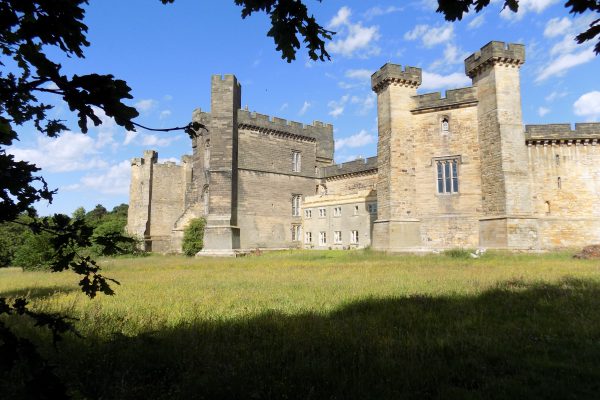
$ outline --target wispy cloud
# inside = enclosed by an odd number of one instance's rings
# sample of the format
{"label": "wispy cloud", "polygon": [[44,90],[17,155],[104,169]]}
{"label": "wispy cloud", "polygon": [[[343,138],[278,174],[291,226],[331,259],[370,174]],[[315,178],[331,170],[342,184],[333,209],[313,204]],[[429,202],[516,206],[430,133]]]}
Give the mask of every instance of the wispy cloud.
{"label": "wispy cloud", "polygon": [[344,5],[332,19],[329,24],[330,29],[339,29],[339,39],[333,41],[329,43],[328,48],[332,54],[339,54],[346,57],[352,57],[356,56],[363,57],[380,54],[380,49],[376,44],[380,37],[379,26],[363,26],[360,22],[356,23],[352,23],[350,19],[351,13],[350,9]]}
{"label": "wispy cloud", "polygon": [[369,9],[363,13],[363,17],[367,20],[370,20],[377,17],[394,13],[400,12],[404,10],[402,7],[392,6],[384,7],[376,6]]}
{"label": "wispy cloud", "polygon": [[377,139],[375,135],[369,133],[364,129],[351,136],[345,138],[335,139],[335,150],[340,150],[343,148],[356,148],[364,146],[373,143],[375,143]]}
{"label": "wispy cloud", "polygon": [[441,26],[435,27],[424,24],[417,25],[410,31],[405,33],[404,38],[409,41],[420,40],[425,47],[432,47],[436,45],[444,43],[450,40],[454,37],[454,26],[448,23]]}
{"label": "wispy cloud", "polygon": [[443,75],[426,71],[422,71],[422,84],[420,88],[425,90],[444,89],[449,89],[467,86],[471,85],[471,80],[463,73],[457,72],[446,75]]}
{"label": "wispy cloud", "polygon": [[297,114],[301,116],[305,114],[311,106],[311,103],[308,101],[304,101],[303,105]]}

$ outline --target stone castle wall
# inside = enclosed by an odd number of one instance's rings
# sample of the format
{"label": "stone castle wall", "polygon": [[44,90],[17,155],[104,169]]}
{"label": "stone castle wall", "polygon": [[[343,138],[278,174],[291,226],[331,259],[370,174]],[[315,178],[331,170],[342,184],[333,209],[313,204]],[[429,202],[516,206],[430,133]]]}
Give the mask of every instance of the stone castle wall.
{"label": "stone castle wall", "polygon": [[[479,241],[478,221],[482,214],[481,205],[481,170],[479,138],[477,128],[477,109],[471,98],[467,104],[454,104],[451,109],[447,107],[429,108],[425,111],[413,112],[414,124],[418,133],[415,137],[415,216],[420,222],[421,246],[429,248],[476,247]],[[459,192],[451,194],[437,194],[437,169],[436,161],[450,158],[458,158],[458,174]],[[441,130],[441,119],[449,120],[449,129],[446,133]]]}
{"label": "stone castle wall", "polygon": [[528,147],[530,180],[532,186],[535,214],[539,221],[540,235],[540,246],[544,248],[571,247],[600,241],[600,124],[577,124],[573,131],[569,124],[554,124],[527,126],[525,131]]}

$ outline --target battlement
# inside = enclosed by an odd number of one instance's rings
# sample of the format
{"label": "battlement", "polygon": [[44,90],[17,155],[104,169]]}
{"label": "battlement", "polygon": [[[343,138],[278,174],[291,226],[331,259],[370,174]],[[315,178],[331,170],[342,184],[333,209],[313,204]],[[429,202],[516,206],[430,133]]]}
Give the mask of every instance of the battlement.
{"label": "battlement", "polygon": [[465,60],[465,73],[471,78],[475,77],[478,73],[487,67],[497,63],[503,65],[519,66],[525,62],[525,46],[521,44],[508,43],[496,41],[491,41]]}
{"label": "battlement", "polygon": [[378,93],[388,85],[393,84],[415,88],[421,84],[422,80],[422,71],[420,68],[408,66],[403,67],[397,64],[387,63],[379,69],[379,70],[372,74],[371,81],[372,90]]}
{"label": "battlement", "polygon": [[223,75],[219,74],[215,74],[211,76],[211,83],[214,87],[215,84],[225,84],[228,86],[232,84],[236,85],[239,88],[241,88],[241,84],[238,81],[235,75],[231,74],[225,74]]}
{"label": "battlement", "polygon": [[467,87],[465,88],[447,90],[443,98],[441,92],[436,92],[413,96],[416,106],[412,111],[414,113],[420,113],[430,111],[437,111],[475,105],[477,102],[477,87]]}
{"label": "battlement", "polygon": [[333,126],[319,121],[314,121],[313,124],[306,125],[302,123],[288,120],[276,117],[272,117],[267,115],[240,109],[238,112],[238,124],[266,130],[304,137],[318,141],[333,133]]}
{"label": "battlement", "polygon": [[320,169],[320,178],[328,178],[345,175],[377,170],[378,167],[377,162],[377,155],[369,158],[363,159],[362,158],[355,160],[339,164],[335,164],[330,166],[322,167]]}
{"label": "battlement", "polygon": [[525,138],[528,143],[550,141],[567,141],[590,140],[595,144],[600,138],[600,123],[576,123],[574,131],[569,124],[557,124],[535,125],[525,125]]}

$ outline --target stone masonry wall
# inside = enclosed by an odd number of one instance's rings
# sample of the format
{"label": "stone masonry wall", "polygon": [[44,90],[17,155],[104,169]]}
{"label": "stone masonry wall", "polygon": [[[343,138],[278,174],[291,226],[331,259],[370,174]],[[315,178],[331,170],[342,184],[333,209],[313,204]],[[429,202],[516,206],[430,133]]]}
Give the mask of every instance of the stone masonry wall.
{"label": "stone masonry wall", "polygon": [[[282,248],[299,246],[299,242],[292,242],[292,224],[301,224],[301,216],[292,216],[292,195],[308,196],[314,194],[317,181],[315,174],[316,152],[316,141],[310,138],[271,132],[261,132],[248,127],[239,129],[238,225],[240,229],[240,248]],[[292,151],[299,151],[301,155],[300,171],[296,172],[292,171]]]}
{"label": "stone masonry wall", "polygon": [[152,242],[152,251],[157,252],[171,252],[171,234],[175,223],[183,213],[185,209],[186,174],[183,166],[172,163],[166,163],[164,164],[155,164],[152,179],[152,196],[150,216],[150,238]]}
{"label": "stone masonry wall", "polygon": [[[477,108],[473,105],[462,107],[455,105],[453,109],[432,109],[428,112],[420,112],[413,115],[415,130],[415,160],[416,190],[414,203],[416,208],[415,217],[421,221],[421,236],[422,246],[427,248],[474,247],[479,245],[479,235],[478,220],[481,214],[481,166],[479,142],[477,127]],[[437,175],[436,160],[453,157],[459,158],[458,173],[459,192],[450,194],[437,194]],[[441,123],[444,118],[449,121],[449,132],[442,132]]]}
{"label": "stone masonry wall", "polygon": [[[325,185],[327,195],[328,194],[346,194],[355,193],[361,190],[367,190],[376,189],[377,183],[377,170],[373,170],[363,173],[329,178],[322,180],[322,185]],[[321,187],[319,191],[322,192],[323,188]]]}
{"label": "stone masonry wall", "polygon": [[538,219],[540,228],[540,244],[542,248],[577,247],[600,242],[600,144],[580,143],[573,142],[560,144],[556,143],[536,144],[528,146],[530,179],[532,183],[535,214]]}

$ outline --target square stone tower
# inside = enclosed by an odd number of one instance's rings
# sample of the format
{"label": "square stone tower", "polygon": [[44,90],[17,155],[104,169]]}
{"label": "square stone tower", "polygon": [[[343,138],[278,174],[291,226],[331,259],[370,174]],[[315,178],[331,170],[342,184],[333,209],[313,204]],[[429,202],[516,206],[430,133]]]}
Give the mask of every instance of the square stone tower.
{"label": "square stone tower", "polygon": [[378,117],[378,170],[377,191],[378,217],[373,226],[373,248],[380,250],[420,247],[420,231],[419,220],[415,218],[414,207],[415,195],[415,178],[414,139],[415,131],[411,110],[415,108],[414,97],[422,79],[422,69],[407,66],[403,69],[400,65],[387,63],[371,76],[372,88],[377,95]]}
{"label": "square stone tower", "polygon": [[478,124],[481,158],[482,209],[484,216],[480,222],[480,245],[486,247],[498,247],[514,249],[538,249],[537,220],[533,218],[532,194],[528,168],[528,156],[522,119],[520,91],[520,67],[525,61],[525,49],[523,45],[492,41],[465,60],[465,71],[477,88],[478,106]]}
{"label": "square stone tower", "polygon": [[238,138],[238,111],[241,106],[241,86],[234,75],[213,75],[211,82],[211,116],[207,128],[210,133],[210,152],[206,152],[209,159],[206,161],[209,189],[206,223],[204,238],[204,247],[199,255],[235,255],[234,251],[240,247],[240,233],[237,224]]}

